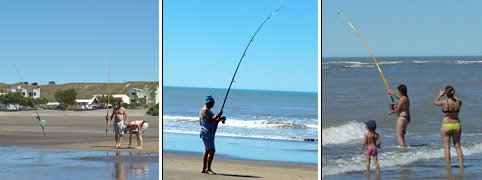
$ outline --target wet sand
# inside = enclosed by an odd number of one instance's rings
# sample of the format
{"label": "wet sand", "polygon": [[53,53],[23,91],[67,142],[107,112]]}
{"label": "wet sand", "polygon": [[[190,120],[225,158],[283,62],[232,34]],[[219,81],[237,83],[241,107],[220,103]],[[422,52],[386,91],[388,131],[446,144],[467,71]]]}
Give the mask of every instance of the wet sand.
{"label": "wet sand", "polygon": [[[114,135],[112,129],[112,122],[110,123],[107,136],[105,133],[105,118],[106,110],[82,111],[69,111],[41,110],[39,111],[41,119],[46,120],[47,124],[46,129],[47,136],[43,136],[38,120],[35,119],[35,111],[0,112],[0,146],[23,146],[43,148],[56,149],[89,150],[112,151],[158,152],[159,152],[159,117],[145,116],[146,109],[134,110],[128,109],[129,120],[145,120],[149,122],[149,127],[146,131],[143,137],[144,143],[144,149],[127,149],[129,136],[122,136],[122,149],[115,149]],[[132,146],[138,146],[135,134],[132,139]]]}
{"label": "wet sand", "polygon": [[3,156],[0,162],[0,172],[2,175],[2,179],[28,179],[45,180],[54,178],[59,179],[70,179],[74,180],[93,179],[116,179],[121,180],[125,179],[134,180],[155,179],[159,179],[159,168],[158,153],[130,152],[91,151],[79,150],[49,149],[42,149],[17,146],[9,146],[7,147],[0,147],[0,152]]}
{"label": "wet sand", "polygon": [[285,179],[289,180],[304,179],[318,179],[318,170],[316,165],[289,163],[274,162],[266,161],[238,160],[215,157],[211,168],[219,175],[209,175],[200,173],[202,166],[202,157],[200,153],[191,153],[163,152],[163,178],[168,179],[229,179]]}

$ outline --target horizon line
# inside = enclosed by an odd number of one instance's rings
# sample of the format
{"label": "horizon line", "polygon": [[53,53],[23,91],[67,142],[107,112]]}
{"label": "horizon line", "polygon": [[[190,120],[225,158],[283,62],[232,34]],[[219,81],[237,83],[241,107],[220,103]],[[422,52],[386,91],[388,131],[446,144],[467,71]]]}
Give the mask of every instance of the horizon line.
{"label": "horizon line", "polygon": [[[316,91],[304,91],[288,90],[284,90],[266,89],[235,89],[231,88],[231,89],[236,90],[240,90],[257,91],[268,91],[285,92],[289,92],[306,93],[319,93]],[[202,87],[186,86],[181,86],[169,85],[165,85],[163,84],[162,88],[166,87],[179,88],[188,88],[205,89],[218,89],[227,90],[227,88],[206,87]]]}
{"label": "horizon line", "polygon": [[[376,56],[377,58],[380,57],[482,57],[482,55],[445,55],[447,56],[440,55],[430,56],[426,55],[422,55],[420,56]],[[373,58],[370,56],[325,56],[323,57],[322,55],[322,58]]]}

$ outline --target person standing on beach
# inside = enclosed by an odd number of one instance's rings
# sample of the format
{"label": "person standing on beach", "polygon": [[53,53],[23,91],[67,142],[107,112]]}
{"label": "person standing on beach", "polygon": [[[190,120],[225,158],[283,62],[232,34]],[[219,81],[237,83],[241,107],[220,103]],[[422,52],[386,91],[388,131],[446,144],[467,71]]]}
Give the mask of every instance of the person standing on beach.
{"label": "person standing on beach", "polygon": [[381,138],[379,134],[375,132],[376,130],[376,121],[372,120],[369,121],[365,123],[368,131],[364,134],[364,138],[362,148],[360,152],[364,152],[365,146],[367,147],[366,159],[367,157],[366,168],[366,173],[369,174],[370,164],[371,158],[372,156],[376,167],[377,173],[380,173],[380,169],[378,161],[378,155],[377,148],[380,148],[381,144]]}
{"label": "person standing on beach", "polygon": [[132,139],[132,134],[136,134],[137,140],[137,142],[138,146],[134,148],[136,149],[142,149],[143,145],[143,140],[142,135],[143,137],[144,132],[149,126],[150,125],[146,122],[148,121],[138,120],[134,120],[127,124],[127,131],[129,131],[129,148],[131,147]]}
{"label": "person standing on beach", "polygon": [[411,120],[409,106],[409,99],[407,93],[407,89],[406,85],[402,85],[404,84],[398,86],[398,94],[393,92],[394,91],[389,90],[389,94],[395,96],[398,100],[399,98],[398,104],[396,108],[392,108],[389,112],[388,110],[388,115],[391,115],[395,113],[398,115],[396,131],[399,144],[401,148],[405,148],[405,136],[407,127]]}
{"label": "person standing on beach", "polygon": [[[461,149],[460,142],[462,131],[459,118],[458,116],[460,109],[462,105],[462,101],[454,96],[455,92],[454,88],[451,86],[447,86],[444,91],[440,90],[439,96],[435,100],[433,105],[442,106],[442,112],[444,113],[444,117],[442,123],[441,130],[440,130],[444,145],[444,154],[447,168],[451,168],[450,161],[450,150],[451,138],[456,150],[460,168],[464,168],[463,161],[463,154]],[[447,100],[441,102],[440,98],[445,95],[447,95]]]}
{"label": "person standing on beach", "polygon": [[204,104],[205,104],[200,112],[200,118],[199,122],[201,126],[200,137],[204,141],[205,151],[203,157],[203,167],[201,173],[206,173],[215,175],[216,174],[211,168],[211,166],[215,152],[215,148],[214,141],[215,135],[219,122],[222,121],[221,115],[224,113],[220,110],[215,116],[211,110],[215,103],[215,102],[212,96],[205,96],[205,100]]}
{"label": "person standing on beach", "polygon": [[114,125],[113,123],[115,137],[115,141],[116,145],[115,146],[116,148],[120,148],[121,142],[121,138],[123,135],[126,128],[125,124],[128,124],[128,117],[126,109],[123,106],[123,102],[124,101],[120,100],[117,107],[115,107],[110,118],[108,124],[114,117]]}

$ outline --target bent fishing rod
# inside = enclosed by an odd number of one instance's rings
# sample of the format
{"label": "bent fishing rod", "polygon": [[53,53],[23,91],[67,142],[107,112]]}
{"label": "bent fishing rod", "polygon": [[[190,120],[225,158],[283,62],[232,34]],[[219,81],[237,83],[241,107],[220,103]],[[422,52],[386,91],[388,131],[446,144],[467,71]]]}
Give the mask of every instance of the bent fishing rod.
{"label": "bent fishing rod", "polygon": [[107,96],[106,113],[106,122],[105,131],[107,136],[108,130],[108,126],[110,121],[109,120],[109,114],[110,108],[109,110],[110,96],[110,89],[111,73],[111,59],[109,56],[109,62],[108,77],[108,81]]}
{"label": "bent fishing rod", "polygon": [[[233,83],[236,75],[241,63],[245,56],[247,51],[251,44],[253,40],[257,34],[266,22],[274,15],[278,12],[279,12],[280,8],[278,8],[269,15],[262,23],[257,29],[251,38],[249,42],[244,50],[236,68],[229,86],[227,91],[222,105],[221,110],[222,111],[226,102],[228,96]],[[224,124],[224,119],[223,122]]]}
{"label": "bent fishing rod", "polygon": [[[380,74],[383,80],[388,92],[390,92],[390,89],[387,82],[385,77],[375,57],[370,49],[367,45],[365,41],[362,37],[360,33],[359,33],[348,19],[344,16],[343,15],[339,10],[338,12],[336,13],[344,19],[344,20],[348,25],[359,37],[362,41],[365,46],[368,50],[372,58],[375,63]],[[391,93],[389,93],[392,103],[395,104],[395,102]],[[392,108],[393,110],[393,107]]]}

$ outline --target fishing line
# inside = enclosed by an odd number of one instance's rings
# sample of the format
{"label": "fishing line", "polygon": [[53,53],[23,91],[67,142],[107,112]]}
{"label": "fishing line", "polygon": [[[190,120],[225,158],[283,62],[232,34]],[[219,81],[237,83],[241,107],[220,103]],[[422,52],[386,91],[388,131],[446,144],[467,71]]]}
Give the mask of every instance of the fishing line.
{"label": "fishing line", "polygon": [[[348,25],[358,36],[362,41],[365,46],[368,50],[372,58],[375,63],[378,70],[383,80],[388,92],[390,91],[390,89],[387,82],[385,77],[375,57],[370,49],[363,38],[362,38],[361,34],[357,31],[350,21],[344,16],[343,15],[341,11],[339,11],[336,13],[344,19],[344,20]],[[396,103],[395,102],[391,93],[390,96],[392,103]]]}
{"label": "fishing line", "polygon": [[[35,104],[35,100],[33,100],[33,108],[35,111],[37,116],[36,117],[38,120],[42,128],[42,130],[45,137],[46,135],[45,129],[46,123],[46,121],[45,120],[41,120],[39,113]],[[22,84],[24,82],[23,78],[20,73],[18,69],[15,64],[13,65],[21,81]]]}
{"label": "fishing line", "polygon": [[[243,52],[241,57],[239,61],[235,71],[234,73],[228,89],[225,96],[221,109],[221,112],[223,109],[230,91],[231,87],[233,83],[237,72],[243,59],[246,55],[246,52],[250,46],[253,40],[257,34],[266,22],[274,15],[278,12],[279,12],[280,8],[278,8],[269,15],[262,23],[257,29],[250,40]],[[223,122],[224,124],[224,121]]]}

